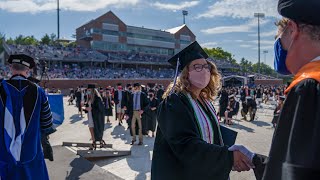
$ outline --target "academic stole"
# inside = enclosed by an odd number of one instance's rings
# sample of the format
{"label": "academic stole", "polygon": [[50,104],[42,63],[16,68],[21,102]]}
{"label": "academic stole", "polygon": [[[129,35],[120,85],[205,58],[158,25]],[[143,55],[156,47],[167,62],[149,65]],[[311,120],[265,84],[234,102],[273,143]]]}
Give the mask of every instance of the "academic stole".
{"label": "academic stole", "polygon": [[[198,127],[201,133],[200,134],[202,139],[208,143],[210,144],[214,144],[214,134],[212,122],[211,122],[209,117],[198,103],[198,102],[193,99],[189,93],[188,92],[187,97],[194,110],[194,112],[196,119]],[[219,134],[220,143],[223,147],[223,142],[219,124],[217,116],[214,110],[214,108],[210,102],[206,100],[204,100],[204,101],[210,112],[213,116],[215,120],[215,122],[218,128]]]}
{"label": "academic stole", "polygon": [[288,94],[293,87],[294,87],[302,81],[309,78],[317,80],[320,84],[320,60],[316,60],[316,61],[311,62],[303,66],[298,72],[295,76],[292,83],[290,85],[285,91],[285,94],[288,95]]}

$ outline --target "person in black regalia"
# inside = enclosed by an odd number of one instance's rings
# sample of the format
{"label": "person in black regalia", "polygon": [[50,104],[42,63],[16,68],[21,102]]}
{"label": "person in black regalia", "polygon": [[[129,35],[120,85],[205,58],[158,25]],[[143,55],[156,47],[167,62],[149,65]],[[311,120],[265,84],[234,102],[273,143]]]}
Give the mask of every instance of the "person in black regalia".
{"label": "person in black regalia", "polygon": [[163,97],[162,99],[164,92],[163,85],[159,84],[157,89],[158,89],[156,93],[156,96],[160,103],[163,99]]}
{"label": "person in black regalia", "polygon": [[117,84],[117,88],[114,93],[114,98],[116,114],[116,121],[117,119],[119,120],[119,124],[117,125],[122,126],[122,120],[124,116],[124,112],[125,113],[123,109],[122,110],[123,105],[121,104],[123,99],[124,99],[125,93],[123,90],[122,85],[123,84],[119,83]]}
{"label": "person in black regalia", "polygon": [[220,121],[222,116],[223,118],[225,115],[225,111],[227,110],[228,104],[228,94],[226,90],[224,89],[220,92],[219,107],[219,111],[218,113]]}
{"label": "person in black regalia", "polygon": [[[121,104],[121,108],[122,108],[124,113],[126,116],[126,118],[125,119],[128,125],[128,129],[130,129],[131,125],[131,123],[130,125],[131,119],[133,117],[129,117],[128,114],[129,114],[128,111],[127,107],[129,102],[129,100],[131,96],[132,90],[132,86],[131,84],[127,84],[124,92],[124,97],[122,99]],[[119,125],[121,125],[120,123]]]}
{"label": "person in black regalia", "polygon": [[275,130],[270,152],[268,158],[258,155],[253,158],[256,168],[254,169],[257,179],[270,180],[316,180],[320,179],[320,20],[319,16],[320,0],[279,0],[278,5],[278,11],[284,18],[277,23],[278,27],[278,33],[275,45],[275,69],[278,73],[295,75],[293,81],[285,91],[286,99],[279,117],[277,126]]}
{"label": "person in black regalia", "polygon": [[110,115],[112,118],[113,114],[113,109],[114,103],[111,93],[111,89],[108,88],[107,87],[105,92],[103,92],[103,100],[105,108],[105,115],[107,118],[107,122],[110,123]]}
{"label": "person in black regalia", "polygon": [[155,97],[155,91],[152,89],[151,89],[148,91],[149,103],[148,107],[145,113],[146,118],[147,126],[146,130],[152,132],[152,137],[156,136],[154,134],[156,128],[157,108],[159,104],[159,100]]}
{"label": "person in black regalia", "polygon": [[193,179],[210,180],[227,180],[232,167],[236,170],[249,170],[251,166],[249,158],[238,151],[229,151],[228,146],[224,145],[221,134],[218,119],[213,106],[211,103],[219,90],[221,77],[215,65],[211,62],[206,60],[208,56],[196,41],[195,41],[170,59],[169,62],[176,67],[176,75],[181,72],[179,78],[172,83],[164,94],[164,101],[159,105],[158,112],[158,125],[156,137],[154,145],[151,175],[151,180],[189,180]]}
{"label": "person in black regalia", "polygon": [[96,85],[94,84],[89,84],[88,87],[88,91],[92,96],[91,103],[92,103],[91,107],[92,117],[94,125],[94,136],[95,140],[94,145],[95,147],[96,145],[97,140],[101,145],[101,148],[104,144],[105,146],[105,141],[103,139],[104,128],[105,120],[105,108],[103,102],[103,100],[100,94],[96,88]]}

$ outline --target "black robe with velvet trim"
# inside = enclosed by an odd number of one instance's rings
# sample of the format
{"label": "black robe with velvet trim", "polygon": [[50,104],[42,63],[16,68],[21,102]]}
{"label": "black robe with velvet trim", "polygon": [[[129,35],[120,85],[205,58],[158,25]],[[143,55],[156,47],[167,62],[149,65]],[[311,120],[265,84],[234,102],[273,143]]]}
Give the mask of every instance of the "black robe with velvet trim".
{"label": "black robe with velvet trim", "polygon": [[320,83],[313,79],[305,79],[298,84],[290,91],[280,114],[277,127],[275,131],[269,157],[267,158],[260,155],[255,156],[254,161],[256,168],[254,169],[257,179],[270,180],[316,180],[320,179]]}
{"label": "black robe with velvet trim", "polygon": [[[191,179],[212,180],[227,180],[233,164],[233,152],[228,151],[228,147],[214,144],[209,144],[202,140],[200,132],[198,128],[193,109],[186,96],[181,93],[177,94],[173,94],[168,97],[160,104],[158,114],[158,124],[157,133],[154,146],[151,175],[151,180],[187,180]],[[214,142],[219,142],[218,132],[215,130]],[[215,127],[212,129],[217,129],[216,123],[211,119],[212,123]]]}

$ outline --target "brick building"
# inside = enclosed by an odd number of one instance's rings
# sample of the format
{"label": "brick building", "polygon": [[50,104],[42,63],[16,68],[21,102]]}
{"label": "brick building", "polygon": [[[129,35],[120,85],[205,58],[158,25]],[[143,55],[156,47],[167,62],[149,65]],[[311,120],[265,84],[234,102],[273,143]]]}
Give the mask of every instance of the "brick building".
{"label": "brick building", "polygon": [[114,52],[126,52],[130,53],[133,52],[150,54],[170,56],[181,49],[185,47],[196,39],[196,37],[189,28],[185,24],[181,26],[166,30],[158,30],[132,26],[126,24],[111,11],[109,11],[101,16],[83,25],[76,29],[76,40],[77,44],[83,47],[90,48],[101,51]]}

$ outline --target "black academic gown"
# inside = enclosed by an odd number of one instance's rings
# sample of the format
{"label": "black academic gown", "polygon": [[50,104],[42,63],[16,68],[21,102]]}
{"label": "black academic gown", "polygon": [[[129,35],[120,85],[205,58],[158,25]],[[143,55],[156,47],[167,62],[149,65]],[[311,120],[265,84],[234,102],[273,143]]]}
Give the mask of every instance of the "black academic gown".
{"label": "black academic gown", "polygon": [[[197,124],[192,107],[189,103],[187,97],[181,93],[177,94],[173,94],[168,97],[160,104],[158,112],[158,124],[157,133],[154,146],[151,175],[151,180],[191,180],[195,179],[208,180],[227,180],[233,164],[233,152],[228,151],[228,147],[208,143],[202,140]],[[214,141],[219,142],[217,134],[215,135]],[[213,122],[211,123],[214,125],[217,123]]]}
{"label": "black academic gown", "polygon": [[151,99],[153,100],[149,99],[149,103],[148,108],[147,107],[145,112],[146,122],[146,130],[149,131],[149,130],[153,132],[154,132],[156,127],[157,109],[153,110],[150,109],[153,108],[158,108],[159,103],[158,99],[155,98]]}
{"label": "black academic gown", "polygon": [[269,157],[268,159],[259,155],[254,158],[254,164],[256,165],[256,169],[254,169],[257,179],[270,180],[316,180],[320,179],[320,83],[312,79],[307,79],[302,81],[291,90],[288,95],[278,120],[278,124],[274,135]]}
{"label": "black academic gown", "polygon": [[105,119],[105,110],[104,105],[101,99],[96,95],[95,96],[94,101],[92,105],[92,117],[94,125],[94,133],[95,139],[96,141],[100,141],[103,140],[104,127]]}

